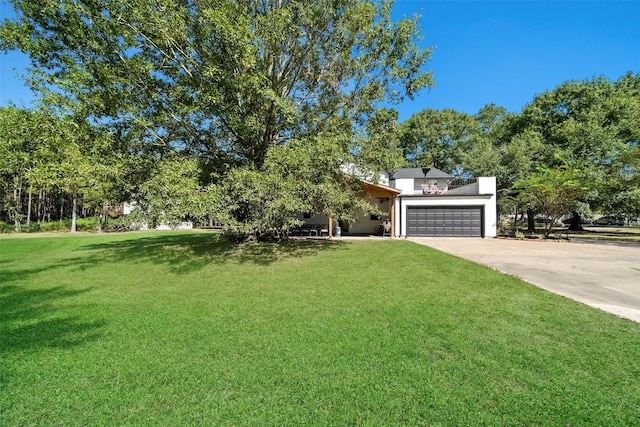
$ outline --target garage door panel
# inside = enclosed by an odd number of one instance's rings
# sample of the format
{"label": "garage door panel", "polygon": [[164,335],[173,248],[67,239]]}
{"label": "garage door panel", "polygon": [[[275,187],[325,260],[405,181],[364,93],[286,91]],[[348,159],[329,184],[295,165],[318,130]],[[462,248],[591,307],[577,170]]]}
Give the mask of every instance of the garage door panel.
{"label": "garage door panel", "polygon": [[422,207],[410,206],[407,210],[407,235],[410,237],[482,237],[482,206],[448,207]]}

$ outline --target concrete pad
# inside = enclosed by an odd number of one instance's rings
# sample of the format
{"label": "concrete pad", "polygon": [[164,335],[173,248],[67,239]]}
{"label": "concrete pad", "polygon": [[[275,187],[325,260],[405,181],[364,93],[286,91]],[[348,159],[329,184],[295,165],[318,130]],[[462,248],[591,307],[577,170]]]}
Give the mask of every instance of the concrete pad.
{"label": "concrete pad", "polygon": [[640,323],[640,244],[621,244],[580,241],[566,242],[499,239],[454,238],[410,238],[409,240],[432,247],[438,250],[481,264],[521,279],[547,290],[605,311]]}

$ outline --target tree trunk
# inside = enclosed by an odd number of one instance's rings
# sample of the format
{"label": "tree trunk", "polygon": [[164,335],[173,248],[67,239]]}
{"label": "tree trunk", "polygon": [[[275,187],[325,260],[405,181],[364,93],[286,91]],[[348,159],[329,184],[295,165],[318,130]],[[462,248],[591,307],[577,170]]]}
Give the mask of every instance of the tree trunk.
{"label": "tree trunk", "polygon": [[534,215],[535,215],[534,211],[528,207],[527,212],[527,218],[528,228],[527,230],[531,232],[535,232],[535,219]]}
{"label": "tree trunk", "polygon": [[53,202],[50,194],[46,194],[45,205],[45,211],[43,214],[43,220],[46,215],[47,220],[45,221],[47,222],[51,222],[51,212],[53,207],[52,204]]}
{"label": "tree trunk", "polygon": [[101,209],[98,216],[98,228],[97,232],[100,233],[102,232],[102,228],[104,213],[104,209]]}
{"label": "tree trunk", "polygon": [[74,233],[77,231],[76,223],[77,217],[77,192],[74,190],[72,197],[72,215],[71,232]]}
{"label": "tree trunk", "polygon": [[27,213],[26,222],[27,228],[30,228],[30,224],[32,205],[32,185],[29,186],[28,195],[28,202]]}
{"label": "tree trunk", "polygon": [[574,231],[583,231],[583,229],[581,223],[581,217],[579,213],[573,210],[572,214],[573,214],[569,228],[569,230]]}
{"label": "tree trunk", "polygon": [[44,190],[41,189],[39,192],[38,200],[37,217],[38,231],[40,230],[40,226],[44,221],[44,216],[45,214],[43,201],[44,195]]}
{"label": "tree trunk", "polygon": [[21,231],[21,221],[20,217],[21,207],[21,190],[22,180],[17,178],[14,182],[14,192],[13,196],[14,202],[14,219],[15,231],[17,232]]}

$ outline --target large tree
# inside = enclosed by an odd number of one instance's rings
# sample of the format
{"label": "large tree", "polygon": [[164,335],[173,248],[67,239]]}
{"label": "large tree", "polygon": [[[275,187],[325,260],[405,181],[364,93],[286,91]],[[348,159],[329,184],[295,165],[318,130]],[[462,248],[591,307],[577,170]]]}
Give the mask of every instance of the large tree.
{"label": "large tree", "polygon": [[554,89],[539,94],[518,114],[506,114],[486,131],[481,131],[480,136],[472,137],[470,147],[465,156],[465,168],[475,173],[497,175],[499,188],[508,189],[514,183],[536,173],[538,167],[544,165],[555,168],[567,163],[582,171],[582,185],[587,186],[589,191],[580,192],[578,197],[568,209],[574,213],[571,228],[580,228],[580,215],[582,210],[601,209],[611,213],[627,212],[632,213],[638,209],[638,186],[640,126],[640,76],[629,73],[614,81],[601,77],[590,80],[565,82]]}
{"label": "large tree", "polygon": [[473,131],[478,125],[474,116],[463,113],[450,109],[440,110],[426,109],[412,116],[401,125],[401,144],[407,161],[416,166],[427,166],[434,167],[450,173],[456,171],[461,163],[462,155],[462,147]]}
{"label": "large tree", "polygon": [[544,237],[548,238],[557,222],[580,196],[586,188],[582,179],[581,171],[575,169],[566,164],[552,168],[542,166],[538,167],[536,171],[525,178],[515,183],[513,187],[522,203],[531,207],[531,209],[544,215]]}
{"label": "large tree", "polygon": [[[38,171],[46,160],[46,151],[42,148],[47,145],[52,134],[48,129],[51,124],[49,119],[46,115],[13,107],[0,108],[0,190],[2,194],[0,201],[0,212],[4,213],[7,219],[13,222],[16,230],[20,231],[23,218],[30,220],[31,195],[35,184],[38,189],[40,180],[36,179],[41,176]],[[27,203],[27,212],[23,209],[25,193],[29,199]]]}
{"label": "large tree", "polygon": [[[640,76],[630,73],[615,81],[601,77],[590,80],[565,82],[556,88],[538,95],[523,111],[522,119],[528,129],[538,132],[547,148],[544,163],[555,166],[565,160],[582,171],[585,183],[589,185],[591,191],[585,193],[581,200],[595,209],[603,209],[615,214],[635,200],[634,195],[637,191],[633,183],[639,167],[634,163],[632,153],[637,151],[640,138]],[[580,224],[579,210],[575,209],[572,228],[578,228]]]}
{"label": "large tree", "polygon": [[11,0],[18,14],[14,20],[5,20],[0,28],[1,48],[21,50],[30,56],[33,66],[28,81],[50,101],[102,125],[109,124],[113,132],[135,142],[135,151],[161,154],[171,151],[200,156],[212,172],[223,176],[238,166],[261,171],[272,149],[293,143],[317,144],[319,134],[336,143],[342,162],[359,162],[358,154],[370,155],[371,150],[364,149],[367,119],[375,115],[378,102],[397,102],[432,84],[431,73],[422,71],[432,49],[418,47],[417,17],[391,20],[391,1],[341,0],[289,1],[238,0],[128,1]]}
{"label": "large tree", "polygon": [[[68,203],[72,220],[71,231],[75,231],[75,220],[79,210],[79,203],[84,202],[83,206],[95,209],[99,215],[104,213],[108,207],[122,201],[128,193],[127,175],[135,171],[135,166],[140,161],[133,161],[134,157],[119,150],[112,135],[103,129],[91,125],[86,121],[77,122],[70,117],[58,117],[53,112],[44,110],[34,111],[10,107],[0,108],[0,186],[4,196],[0,203],[0,213],[14,222],[17,231],[23,222],[28,226],[35,210],[39,223],[44,215],[44,200],[46,194],[55,194],[61,204]],[[33,195],[37,195],[37,208],[33,209]]]}

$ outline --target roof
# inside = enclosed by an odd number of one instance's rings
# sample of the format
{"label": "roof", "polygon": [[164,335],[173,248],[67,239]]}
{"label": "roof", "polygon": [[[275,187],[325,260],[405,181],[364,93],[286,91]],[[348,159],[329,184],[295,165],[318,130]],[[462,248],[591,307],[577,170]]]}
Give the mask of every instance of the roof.
{"label": "roof", "polygon": [[402,191],[394,188],[379,184],[375,184],[370,182],[365,181],[364,189],[370,196],[380,198],[395,197],[400,194]]}
{"label": "roof", "polygon": [[[409,179],[416,178],[425,179],[425,174],[422,168],[403,168],[394,172],[390,177],[390,179]],[[449,179],[454,177],[436,168],[425,168],[427,171],[426,178],[444,178]]]}

